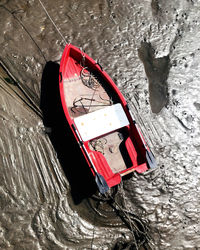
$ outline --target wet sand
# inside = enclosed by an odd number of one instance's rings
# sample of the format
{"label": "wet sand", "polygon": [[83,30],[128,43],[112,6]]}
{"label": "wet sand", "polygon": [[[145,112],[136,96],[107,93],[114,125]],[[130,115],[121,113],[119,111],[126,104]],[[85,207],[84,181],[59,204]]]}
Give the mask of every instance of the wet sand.
{"label": "wet sand", "polygon": [[[43,1],[51,16],[68,42],[82,48],[94,59],[100,59],[101,64],[114,80],[127,99],[146,138],[157,159],[159,167],[155,172],[145,175],[134,175],[124,180],[122,189],[118,190],[117,200],[149,228],[148,240],[153,249],[200,249],[199,203],[200,191],[199,187],[200,177],[200,147],[199,136],[200,132],[199,71],[200,48],[199,43],[199,11],[200,3],[196,1],[115,1],[59,1]],[[82,156],[78,153],[78,147],[69,132],[61,107],[57,85],[59,63],[65,44],[45,13],[38,1],[6,0],[0,2],[0,29],[2,33],[0,40],[1,53],[0,86],[0,165],[1,169],[0,204],[0,249],[125,249],[134,248],[132,233],[111,204],[96,200],[90,196],[97,190]]]}

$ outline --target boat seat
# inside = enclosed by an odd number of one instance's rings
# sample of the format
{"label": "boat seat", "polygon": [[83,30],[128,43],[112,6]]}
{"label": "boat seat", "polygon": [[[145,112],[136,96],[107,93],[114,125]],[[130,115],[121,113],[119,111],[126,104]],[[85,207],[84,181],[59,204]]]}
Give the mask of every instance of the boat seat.
{"label": "boat seat", "polygon": [[129,138],[131,137],[128,137],[125,142],[125,146],[128,152],[130,158],[134,168],[135,167],[137,166],[137,153],[131,139]]}
{"label": "boat seat", "polygon": [[107,162],[107,161],[103,154],[97,151],[93,151],[89,153],[89,155],[98,173],[102,175],[105,179],[109,187],[115,186],[121,182],[121,178],[119,174],[114,174],[111,169]]}
{"label": "boat seat", "polygon": [[129,125],[129,122],[127,117],[121,104],[117,102],[117,104],[112,105],[81,116],[74,118],[74,121],[76,126],[83,141],[88,141],[90,140],[111,132],[119,129],[128,125]]}
{"label": "boat seat", "polygon": [[128,137],[125,142],[125,145],[131,160],[133,165],[132,168],[135,169],[136,172],[141,173],[142,173],[148,170],[148,168],[146,162],[139,165],[138,164],[137,157],[137,153],[131,139],[129,138],[131,137]]}

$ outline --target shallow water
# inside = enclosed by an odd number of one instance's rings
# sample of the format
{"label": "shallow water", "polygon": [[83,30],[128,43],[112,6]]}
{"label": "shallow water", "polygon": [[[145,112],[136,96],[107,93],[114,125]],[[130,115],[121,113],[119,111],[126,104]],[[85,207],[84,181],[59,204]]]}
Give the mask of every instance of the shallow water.
{"label": "shallow water", "polygon": [[[199,61],[200,54],[199,39],[199,17],[200,5],[199,1],[166,1],[162,0],[142,1],[84,1],[78,0],[72,1],[43,1],[50,14],[67,41],[84,49],[93,59],[99,59],[101,64],[114,80],[127,99],[156,158],[160,167],[154,172],[147,175],[135,175],[123,181],[123,187],[117,196],[119,202],[149,226],[150,244],[153,249],[200,249],[200,226],[199,222],[200,174],[199,162],[200,158],[200,142]],[[133,235],[112,205],[89,198],[96,188],[80,155],[77,156],[78,148],[68,130],[59,100],[59,95],[57,87],[59,62],[65,45],[60,36],[46,15],[38,1],[6,0],[0,2],[0,29],[3,34],[0,38],[1,53],[0,57],[3,67],[0,71],[0,136],[1,166],[0,204],[1,208],[0,219],[0,249],[128,249]]]}

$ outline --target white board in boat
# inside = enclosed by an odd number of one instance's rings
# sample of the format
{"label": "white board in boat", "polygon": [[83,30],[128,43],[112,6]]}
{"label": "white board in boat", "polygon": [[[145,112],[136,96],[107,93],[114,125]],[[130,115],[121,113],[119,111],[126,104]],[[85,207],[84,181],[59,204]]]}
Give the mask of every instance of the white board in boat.
{"label": "white board in boat", "polygon": [[87,141],[100,136],[128,125],[130,123],[129,122],[125,113],[120,103],[113,105],[84,115],[73,119],[83,141]]}

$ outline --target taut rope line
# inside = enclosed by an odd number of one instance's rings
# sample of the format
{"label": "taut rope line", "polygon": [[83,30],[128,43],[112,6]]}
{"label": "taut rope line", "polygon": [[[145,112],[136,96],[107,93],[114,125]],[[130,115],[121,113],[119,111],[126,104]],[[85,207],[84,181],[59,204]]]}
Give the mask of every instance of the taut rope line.
{"label": "taut rope line", "polygon": [[57,31],[60,35],[65,43],[66,45],[67,43],[67,42],[65,38],[62,34],[57,26],[49,14],[43,3],[42,4],[41,0],[38,0],[46,14],[54,26]]}

